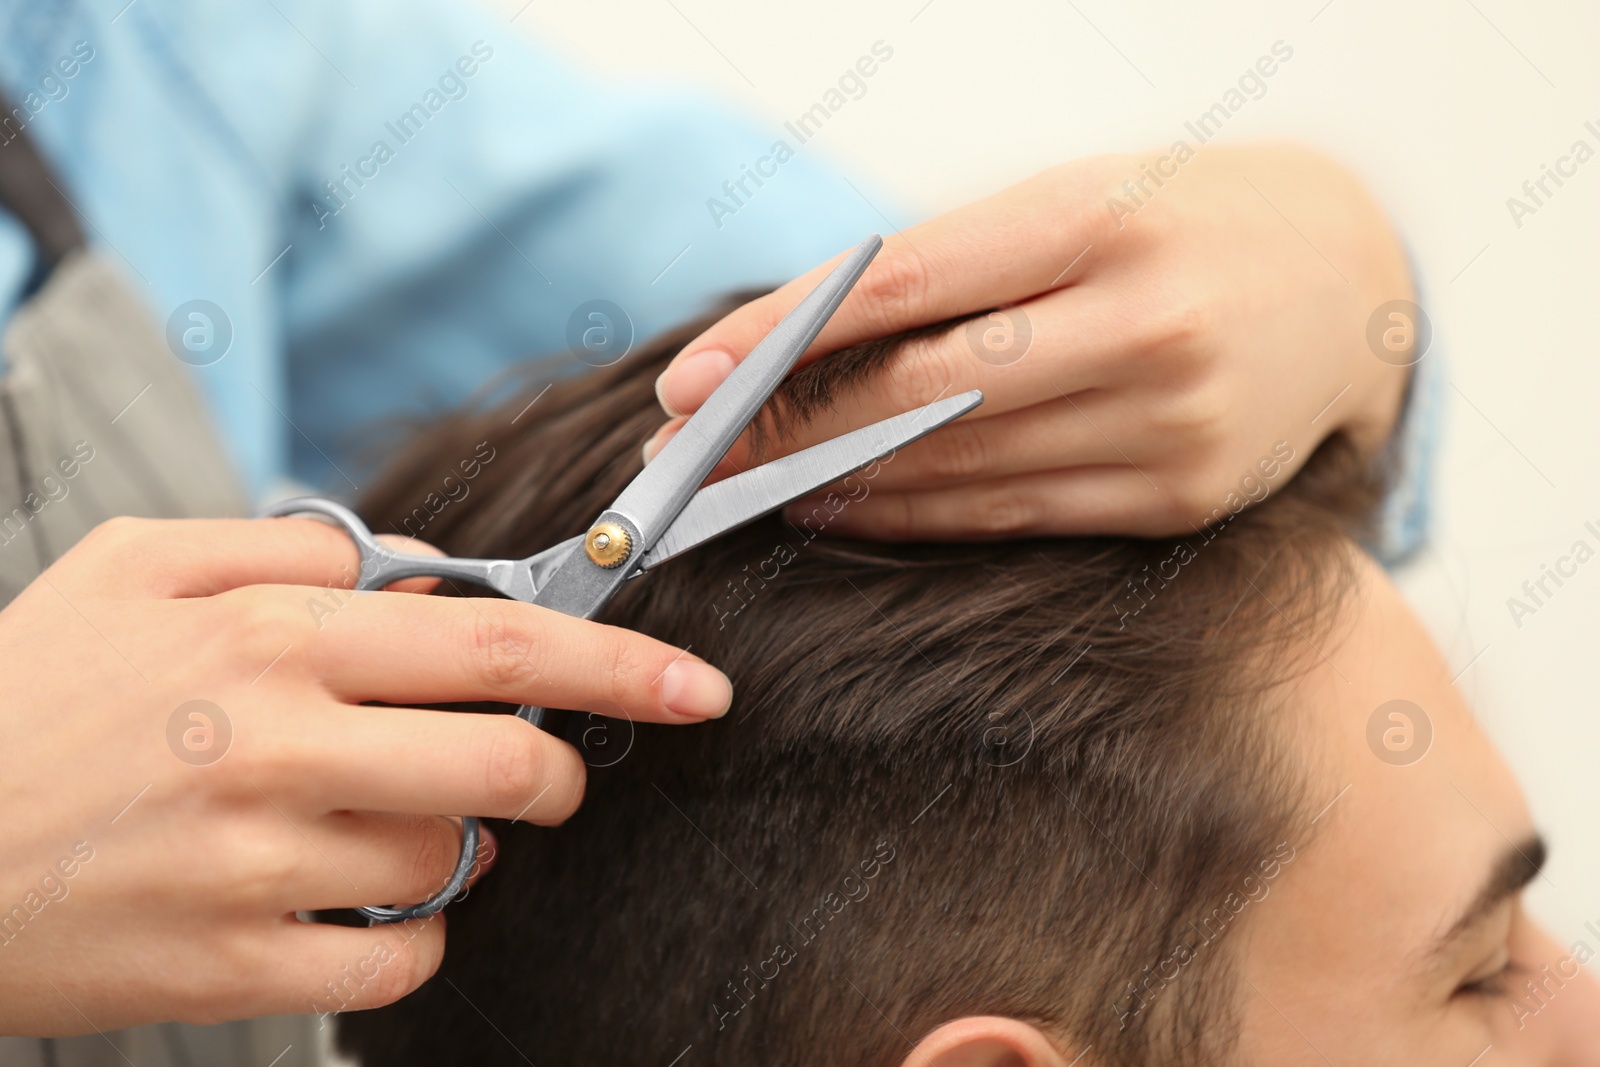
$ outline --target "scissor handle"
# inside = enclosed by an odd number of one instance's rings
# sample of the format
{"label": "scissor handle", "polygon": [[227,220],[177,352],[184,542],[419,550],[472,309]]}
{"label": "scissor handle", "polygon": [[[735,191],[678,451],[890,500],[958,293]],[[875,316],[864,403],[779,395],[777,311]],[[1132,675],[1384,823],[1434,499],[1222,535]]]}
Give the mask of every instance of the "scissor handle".
{"label": "scissor handle", "polygon": [[358,590],[380,589],[405,578],[430,577],[459,580],[486,587],[514,599],[526,599],[515,586],[516,561],[434,556],[397,552],[379,542],[362,520],[349,508],[335,501],[317,497],[297,497],[271,504],[261,511],[261,518],[313,513],[331,518],[343,528],[355,544],[359,558],[359,570],[354,588]]}
{"label": "scissor handle", "polygon": [[[260,517],[276,517],[309,513],[324,515],[342,526],[356,546],[361,566],[354,588],[360,590],[379,589],[407,577],[456,577],[498,590],[500,586],[491,580],[487,568],[498,561],[419,556],[394,552],[378,542],[360,517],[343,505],[325,498],[297,497],[264,507]],[[480,834],[477,817],[462,817],[462,841],[457,865],[445,887],[422,903],[406,906],[367,906],[354,909],[373,923],[392,923],[434,915],[462,893],[475,861]]]}

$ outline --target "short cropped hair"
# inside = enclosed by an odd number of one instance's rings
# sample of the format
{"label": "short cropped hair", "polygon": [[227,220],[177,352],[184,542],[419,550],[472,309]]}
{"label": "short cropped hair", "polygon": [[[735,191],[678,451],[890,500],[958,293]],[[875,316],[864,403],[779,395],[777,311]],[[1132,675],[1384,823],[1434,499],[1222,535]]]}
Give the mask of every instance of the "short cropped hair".
{"label": "short cropped hair", "polygon": [[[771,517],[701,547],[628,584],[601,617],[687,648],[730,674],[736,698],[725,719],[686,728],[579,720],[571,734],[592,764],[584,807],[559,829],[496,823],[502,850],[495,871],[448,913],[448,949],[440,974],[400,1005],[342,1018],[341,1043],[371,1064],[899,1064],[919,1036],[950,1019],[982,1013],[1028,1020],[1058,1042],[1069,1059],[1089,1045],[1100,1064],[1218,1063],[1234,1041],[1236,930],[1307,839],[1306,769],[1285,738],[1280,684],[1304,669],[1311,645],[1332,635],[1354,572],[1352,540],[1380,489],[1336,436],[1290,485],[1284,443],[1240,476],[1270,489],[1266,501],[1180,539],[1045,538],[987,543],[881,544],[832,536],[829,519],[871,491],[875,467],[852,478],[804,521]],[[415,438],[362,508],[376,530],[399,529],[461,457],[492,455],[461,495],[432,513],[423,536],[456,555],[520,556],[581,532],[640,468],[639,447],[662,419],[651,386],[668,358],[705,324],[696,324],[598,374],[554,382],[535,373],[515,397],[447,417]],[[819,360],[789,379],[762,424],[767,443],[847,390],[893,372],[906,339],[897,337]]]}

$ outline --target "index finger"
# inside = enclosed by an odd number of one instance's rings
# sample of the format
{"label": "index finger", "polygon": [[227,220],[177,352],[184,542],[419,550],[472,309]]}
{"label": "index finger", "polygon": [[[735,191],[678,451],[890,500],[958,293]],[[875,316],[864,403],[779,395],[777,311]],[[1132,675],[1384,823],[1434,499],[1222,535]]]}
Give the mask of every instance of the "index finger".
{"label": "index finger", "polygon": [[[883,249],[801,360],[801,364],[850,345],[981,310],[1013,303],[1068,283],[1084,271],[1098,229],[1106,225],[1096,170],[1082,168],[1066,172],[1046,172],[1007,190],[885,238]],[[657,395],[670,415],[696,411],[729,371],[843,258],[843,254],[729,314],[685,347],[658,380]]]}
{"label": "index finger", "polygon": [[506,600],[373,593],[352,601],[304,646],[316,674],[333,695],[350,702],[375,700],[403,704],[486,700],[602,713],[638,721],[684,723],[722,715],[731,703],[732,687],[723,673],[688,652],[627,629],[567,616],[543,607]]}

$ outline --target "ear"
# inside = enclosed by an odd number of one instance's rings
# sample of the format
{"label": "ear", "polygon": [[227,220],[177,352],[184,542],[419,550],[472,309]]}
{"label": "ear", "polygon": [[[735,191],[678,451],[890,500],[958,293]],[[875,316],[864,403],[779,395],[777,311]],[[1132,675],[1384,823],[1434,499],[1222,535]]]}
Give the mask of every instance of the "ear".
{"label": "ear", "polygon": [[924,1037],[903,1062],[903,1067],[1068,1067],[1065,1060],[1050,1041],[1035,1027],[1017,1020],[993,1016],[961,1018],[942,1025]]}

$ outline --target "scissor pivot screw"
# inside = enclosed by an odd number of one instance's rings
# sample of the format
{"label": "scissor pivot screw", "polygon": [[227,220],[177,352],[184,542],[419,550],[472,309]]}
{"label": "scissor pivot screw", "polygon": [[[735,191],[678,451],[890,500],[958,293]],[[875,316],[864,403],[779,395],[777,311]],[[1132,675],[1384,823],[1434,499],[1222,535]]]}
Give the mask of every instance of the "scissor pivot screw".
{"label": "scissor pivot screw", "polygon": [[630,536],[625,528],[613,522],[602,522],[594,526],[585,537],[585,551],[592,562],[601,567],[609,569],[621,565],[629,556],[632,548]]}

